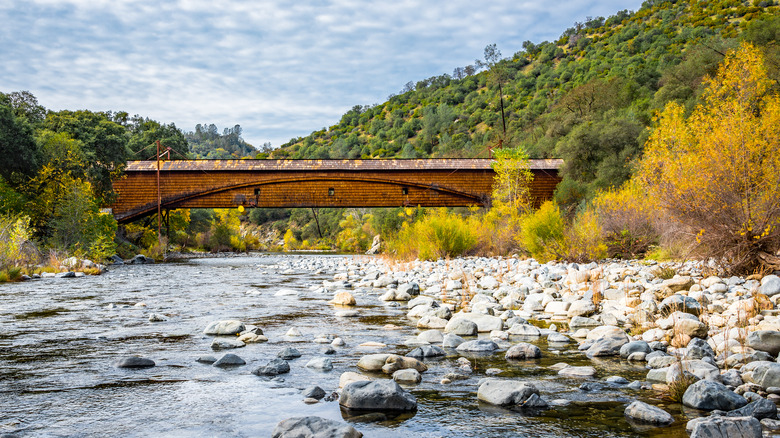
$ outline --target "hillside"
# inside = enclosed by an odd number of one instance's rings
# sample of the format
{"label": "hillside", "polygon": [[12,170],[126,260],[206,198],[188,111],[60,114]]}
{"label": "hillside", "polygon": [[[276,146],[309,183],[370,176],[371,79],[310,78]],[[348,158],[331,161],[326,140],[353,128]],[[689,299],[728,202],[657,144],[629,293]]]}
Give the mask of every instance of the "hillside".
{"label": "hillside", "polygon": [[[288,142],[272,153],[271,158],[487,157],[489,149],[498,145],[523,146],[533,158],[563,157],[567,163],[557,199],[564,204],[575,205],[598,189],[622,183],[630,174],[631,164],[640,153],[655,112],[673,99],[691,109],[697,103],[705,76],[713,71],[727,50],[745,38],[765,48],[777,79],[777,31],[780,27],[780,8],[775,1],[748,2],[725,0],[717,2],[648,0],[637,12],[623,10],[608,18],[594,17],[565,30],[557,42],[526,43],[512,56],[504,59],[494,46],[486,48],[485,59],[473,65],[455,68],[452,75],[446,74],[407,84],[404,90],[381,104],[368,106],[356,105],[331,127]],[[505,115],[505,133],[500,109],[503,104]]]}

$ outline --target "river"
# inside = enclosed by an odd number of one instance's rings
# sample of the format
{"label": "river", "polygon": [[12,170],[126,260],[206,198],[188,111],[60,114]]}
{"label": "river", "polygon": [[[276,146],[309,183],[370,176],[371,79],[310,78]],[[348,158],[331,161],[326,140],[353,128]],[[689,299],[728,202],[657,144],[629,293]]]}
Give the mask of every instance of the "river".
{"label": "river", "polygon": [[[420,332],[406,317],[406,306],[392,307],[378,299],[379,291],[354,290],[359,317],[336,317],[331,292],[320,289],[324,281],[333,281],[336,266],[351,258],[340,256],[257,255],[244,257],[202,258],[164,264],[115,266],[103,275],[78,278],[51,278],[0,285],[0,436],[155,436],[178,437],[203,436],[268,436],[279,421],[293,416],[312,415],[349,422],[368,437],[518,437],[570,436],[574,437],[685,436],[683,420],[670,428],[635,429],[624,419],[623,408],[635,398],[659,404],[658,400],[645,399],[649,392],[636,392],[605,384],[599,391],[580,391],[581,381],[561,379],[547,367],[558,362],[594,365],[600,378],[615,375],[642,380],[647,370],[616,360],[589,361],[576,348],[576,343],[565,349],[551,349],[540,339],[543,359],[509,364],[500,352],[492,356],[469,358],[475,369],[472,378],[443,385],[439,380],[458,367],[454,350],[444,359],[426,360],[429,366],[421,384],[407,388],[418,398],[417,413],[377,422],[362,418],[345,418],[336,401],[305,404],[300,390],[316,383],[329,393],[338,389],[339,376],[346,371],[359,371],[355,365],[362,355],[373,353],[406,353],[413,349],[403,342]],[[572,403],[533,414],[497,408],[476,401],[477,382],[490,367],[505,370],[501,377],[523,378],[537,385],[545,399],[566,399]],[[229,351],[245,359],[248,365],[225,370],[195,361],[199,356],[224,354],[210,350],[213,337],[202,334],[209,322],[234,318],[261,327],[269,341]],[[276,379],[255,376],[250,371],[272,359],[286,346],[295,346],[304,356],[290,362],[292,371]],[[335,369],[324,373],[304,367],[308,359],[321,356],[329,345],[312,342],[320,333],[341,337],[347,343],[329,356]],[[116,368],[119,358],[138,355],[155,360],[156,367],[144,369]],[[367,340],[387,344],[386,348],[358,347]],[[682,420],[678,404],[663,407]],[[281,288],[296,291],[297,295],[274,296]],[[165,316],[164,322],[149,322],[151,313]],[[285,336],[293,326],[303,334],[299,337]]]}

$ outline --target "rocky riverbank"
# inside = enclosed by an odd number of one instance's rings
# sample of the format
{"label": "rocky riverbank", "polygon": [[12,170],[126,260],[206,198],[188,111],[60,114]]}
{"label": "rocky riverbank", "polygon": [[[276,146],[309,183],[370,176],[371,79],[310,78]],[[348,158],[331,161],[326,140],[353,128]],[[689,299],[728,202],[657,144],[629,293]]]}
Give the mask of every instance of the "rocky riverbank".
{"label": "rocky riverbank", "polygon": [[[533,414],[569,403],[519,378],[501,377],[507,370],[531,367],[544,355],[560,355],[560,361],[548,368],[561,379],[580,379],[580,391],[587,392],[606,386],[624,392],[625,415],[629,423],[644,430],[686,421],[689,433],[695,437],[756,436],[779,429],[776,404],[780,397],[780,320],[776,309],[780,294],[780,279],[776,275],[722,278],[707,274],[708,269],[697,263],[612,262],[586,265],[553,263],[540,264],[533,260],[480,258],[398,264],[377,258],[324,258],[315,262],[305,259],[290,262],[287,270],[335,271],[333,279],[311,289],[313,293],[332,295],[330,303],[339,317],[360,317],[362,301],[379,298],[385,305],[406,309],[408,321],[419,329],[418,335],[403,342],[409,350],[366,354],[355,364],[356,370],[341,373],[338,393],[327,397],[338,399],[343,411],[375,414],[377,419],[417,409],[415,397],[408,391],[441,365],[436,358],[459,355],[457,368],[441,375],[434,384],[453,385],[477,376],[471,361],[476,357],[504,356],[505,366],[488,369],[477,383],[476,401]],[[644,379],[628,379],[620,375],[598,375],[597,367],[581,363],[613,357],[631,367],[645,366]],[[288,371],[295,352],[286,351],[253,371],[259,376],[277,376]],[[238,321],[229,324],[233,348],[249,335],[251,343],[266,340],[259,328],[244,326]],[[638,399],[681,402],[683,416],[673,417],[668,411]],[[336,427],[329,423],[310,418],[286,422],[296,427]],[[305,366],[325,370],[333,368],[326,356],[309,360]],[[342,337],[326,336],[314,342],[344,347]],[[308,388],[306,399],[326,399],[327,390]],[[359,436],[352,427],[337,436]],[[274,436],[287,436],[281,423]],[[210,334],[226,335],[209,326]],[[359,346],[382,348],[383,344]],[[286,336],[296,336],[293,328]],[[544,351],[534,344],[545,344]]]}

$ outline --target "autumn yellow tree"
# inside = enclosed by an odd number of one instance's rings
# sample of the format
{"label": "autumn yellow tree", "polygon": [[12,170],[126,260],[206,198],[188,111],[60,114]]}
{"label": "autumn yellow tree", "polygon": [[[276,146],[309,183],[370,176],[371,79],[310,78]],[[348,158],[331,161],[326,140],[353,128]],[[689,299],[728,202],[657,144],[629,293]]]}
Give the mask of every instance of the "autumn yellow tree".
{"label": "autumn yellow tree", "polygon": [[714,78],[709,78],[703,104],[695,108],[690,116],[686,118],[682,106],[671,102],[656,119],[656,125],[647,143],[637,176],[651,197],[696,240],[700,255],[715,258],[735,272],[751,271],[762,265],[778,268],[776,252],[780,246],[780,97],[770,92],[773,81],[768,79],[760,51],[749,44],[744,44],[727,55]]}

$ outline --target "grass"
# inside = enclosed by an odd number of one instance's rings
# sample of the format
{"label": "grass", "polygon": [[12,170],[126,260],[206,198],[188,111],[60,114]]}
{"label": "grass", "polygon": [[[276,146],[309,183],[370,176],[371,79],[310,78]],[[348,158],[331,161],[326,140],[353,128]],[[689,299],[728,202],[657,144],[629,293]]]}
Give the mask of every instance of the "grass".
{"label": "grass", "polygon": [[664,280],[665,280],[673,278],[676,274],[676,270],[673,268],[669,266],[663,266],[658,270],[657,277]]}

